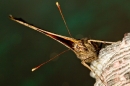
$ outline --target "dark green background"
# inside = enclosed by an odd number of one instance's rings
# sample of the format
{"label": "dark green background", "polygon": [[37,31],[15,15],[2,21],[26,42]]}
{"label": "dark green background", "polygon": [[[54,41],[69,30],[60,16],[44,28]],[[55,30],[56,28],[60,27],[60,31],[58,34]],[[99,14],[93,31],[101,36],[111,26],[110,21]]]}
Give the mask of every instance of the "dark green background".
{"label": "dark green background", "polygon": [[[67,52],[63,54],[56,59],[50,62],[43,66],[35,72],[31,72],[31,69],[39,64],[48,60],[55,55],[67,49],[66,47],[44,35],[40,33],[30,29],[13,21],[8,18],[8,15],[11,14],[16,17],[20,17],[28,22],[33,24],[43,29],[62,35],[69,36],[62,19],[56,6],[55,3],[57,0],[0,0],[0,86],[93,86],[95,80],[89,76],[90,71],[81,64],[80,61],[72,51]],[[124,34],[130,31],[130,0],[58,0],[67,23],[73,37],[76,38],[88,37],[94,39],[110,41],[117,41],[122,39]]]}

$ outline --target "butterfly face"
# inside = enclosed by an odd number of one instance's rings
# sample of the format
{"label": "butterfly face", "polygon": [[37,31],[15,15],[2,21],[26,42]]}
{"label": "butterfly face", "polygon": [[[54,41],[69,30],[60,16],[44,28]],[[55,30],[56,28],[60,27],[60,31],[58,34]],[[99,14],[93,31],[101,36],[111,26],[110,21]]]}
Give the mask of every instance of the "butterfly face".
{"label": "butterfly face", "polygon": [[89,44],[88,39],[84,38],[80,40],[79,40],[75,43],[73,45],[73,50],[79,59],[82,61],[84,60],[86,62],[90,62],[96,59],[97,59],[97,52],[94,46],[92,46],[94,45],[90,43]]}

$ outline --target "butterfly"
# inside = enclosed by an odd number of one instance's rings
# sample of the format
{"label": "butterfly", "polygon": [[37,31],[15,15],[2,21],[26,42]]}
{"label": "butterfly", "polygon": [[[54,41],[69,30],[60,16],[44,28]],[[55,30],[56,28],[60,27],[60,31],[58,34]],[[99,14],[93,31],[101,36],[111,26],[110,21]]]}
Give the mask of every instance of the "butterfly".
{"label": "butterfly", "polygon": [[[12,16],[13,15],[8,16],[10,17],[10,19],[23,25],[28,27],[41,33],[44,34],[49,37],[57,41],[65,46],[70,50],[71,50],[76,54],[77,58],[79,58],[81,60],[81,64],[82,64],[93,72],[94,72],[89,66],[87,63],[90,63],[95,60],[98,59],[99,52],[102,48],[103,45],[106,44],[104,45],[108,44],[112,44],[114,42],[103,41],[99,40],[87,39],[89,38],[76,39],[74,38],[70,35],[72,37],[68,37],[60,35],[44,30],[34,26],[33,25],[28,23],[21,18],[17,18]],[[63,15],[62,14],[60,7],[60,6],[57,1],[56,3],[62,17],[66,27],[69,33],[70,34],[70,33],[67,26]],[[32,69],[33,72],[35,70],[44,64],[46,63],[44,63]],[[64,53],[65,52],[69,50],[67,50],[61,53],[60,54]],[[99,76],[96,77],[100,78]]]}

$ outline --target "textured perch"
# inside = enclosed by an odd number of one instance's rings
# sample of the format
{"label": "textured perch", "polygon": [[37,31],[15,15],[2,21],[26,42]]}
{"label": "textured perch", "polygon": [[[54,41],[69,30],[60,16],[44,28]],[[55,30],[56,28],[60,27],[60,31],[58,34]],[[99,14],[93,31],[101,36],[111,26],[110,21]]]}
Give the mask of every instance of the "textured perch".
{"label": "textured perch", "polygon": [[[108,86],[130,86],[130,33],[127,34],[126,33],[122,41],[117,42],[102,49],[99,54],[99,59],[95,61],[94,60],[91,64],[91,67],[95,72],[98,76],[100,76],[104,83]],[[96,78],[94,73],[91,72],[90,75],[96,79],[96,84],[95,82],[94,86],[104,86],[104,85],[99,78]]]}

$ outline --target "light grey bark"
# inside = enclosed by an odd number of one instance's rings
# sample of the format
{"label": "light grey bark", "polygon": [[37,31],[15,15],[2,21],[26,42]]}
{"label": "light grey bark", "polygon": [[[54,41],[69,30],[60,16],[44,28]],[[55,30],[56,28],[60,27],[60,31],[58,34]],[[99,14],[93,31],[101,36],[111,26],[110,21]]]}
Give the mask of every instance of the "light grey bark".
{"label": "light grey bark", "polygon": [[[126,33],[123,39],[123,40],[112,44],[102,49],[99,54],[99,59],[95,61],[94,60],[91,64],[91,68],[96,72],[94,73],[91,72],[90,75],[96,79],[96,84],[95,82],[94,86],[106,86],[102,83],[105,83],[106,85],[107,86],[130,86],[130,33]],[[94,75],[97,74],[102,80],[102,81]]]}

